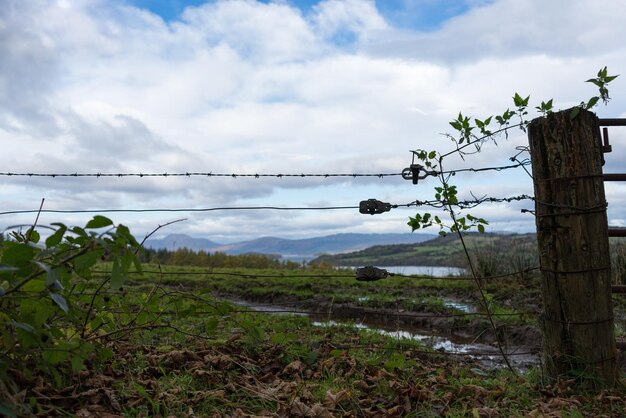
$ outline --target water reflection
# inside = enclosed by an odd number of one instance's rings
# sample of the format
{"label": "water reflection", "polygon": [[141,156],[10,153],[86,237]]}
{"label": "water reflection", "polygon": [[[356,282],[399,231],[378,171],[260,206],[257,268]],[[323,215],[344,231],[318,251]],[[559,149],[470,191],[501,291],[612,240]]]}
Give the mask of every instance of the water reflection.
{"label": "water reflection", "polygon": [[[387,330],[379,328],[374,328],[362,323],[348,324],[330,320],[328,321],[313,321],[311,325],[321,327],[348,326],[352,326],[357,329],[368,331],[400,340],[404,339],[421,342],[426,346],[438,351],[451,354],[464,354],[479,361],[484,367],[495,368],[505,367],[500,353],[496,346],[478,343],[457,343],[443,337],[417,333],[413,331],[399,330]],[[538,356],[531,354],[516,355],[515,351],[510,351],[509,361],[513,367],[519,371],[535,366],[538,362]]]}
{"label": "water reflection", "polygon": [[453,267],[429,266],[378,266],[386,270],[391,273],[406,275],[424,275],[436,277],[459,276],[465,274],[465,269]]}

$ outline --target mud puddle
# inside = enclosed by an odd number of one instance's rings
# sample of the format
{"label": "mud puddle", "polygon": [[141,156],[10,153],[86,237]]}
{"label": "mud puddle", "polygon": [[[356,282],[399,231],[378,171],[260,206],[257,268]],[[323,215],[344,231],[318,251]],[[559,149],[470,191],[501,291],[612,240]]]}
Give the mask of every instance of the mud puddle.
{"label": "mud puddle", "polygon": [[[246,307],[253,311],[274,314],[306,316],[310,318],[313,326],[324,327],[352,326],[358,329],[383,335],[400,340],[408,340],[417,341],[434,350],[453,355],[463,355],[475,359],[485,368],[499,368],[507,366],[499,350],[495,344],[489,344],[482,342],[477,342],[471,338],[457,335],[444,336],[438,335],[432,330],[427,330],[399,323],[394,327],[390,327],[388,322],[375,321],[360,317],[349,318],[344,315],[336,315],[332,313],[321,313],[295,307],[291,305],[271,304],[264,304],[239,300],[228,300],[238,306]],[[510,363],[516,370],[525,370],[538,364],[539,360],[538,355],[530,353],[529,347],[519,346],[508,346],[505,350]],[[447,306],[466,312],[476,312],[476,307],[450,299]]]}

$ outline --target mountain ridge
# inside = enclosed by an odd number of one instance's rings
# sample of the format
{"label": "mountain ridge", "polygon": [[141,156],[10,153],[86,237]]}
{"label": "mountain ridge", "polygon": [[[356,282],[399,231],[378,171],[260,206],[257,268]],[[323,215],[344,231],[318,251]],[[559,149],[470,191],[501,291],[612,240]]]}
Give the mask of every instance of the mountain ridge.
{"label": "mountain ridge", "polygon": [[[309,261],[313,263],[326,263],[337,266],[360,266],[365,265],[388,266],[426,266],[467,267],[467,260],[463,245],[456,234],[450,234],[442,237],[437,236],[428,241],[412,244],[377,245],[361,250],[339,254],[326,254]],[[528,260],[536,256],[536,237],[534,233],[483,233],[472,232],[464,234],[465,243],[472,256],[498,264],[513,260],[526,265]]]}
{"label": "mountain ridge", "polygon": [[402,233],[374,234],[341,233],[322,236],[298,239],[291,239],[275,237],[262,237],[255,239],[227,244],[223,244],[204,238],[192,237],[185,234],[172,234],[160,239],[148,239],[145,244],[147,248],[174,250],[181,248],[187,248],[195,251],[218,252],[235,255],[237,254],[252,253],[279,255],[286,257],[293,256],[304,256],[311,257],[323,254],[337,254],[360,250],[377,245],[400,244],[412,244],[422,242],[434,238],[436,235],[426,234]]}

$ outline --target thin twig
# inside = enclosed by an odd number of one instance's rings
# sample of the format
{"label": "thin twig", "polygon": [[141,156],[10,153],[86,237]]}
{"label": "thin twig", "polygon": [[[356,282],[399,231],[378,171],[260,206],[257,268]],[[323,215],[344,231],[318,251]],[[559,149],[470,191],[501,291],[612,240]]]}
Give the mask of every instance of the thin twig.
{"label": "thin twig", "polygon": [[41,205],[40,203],[40,207],[38,210],[35,221],[31,228],[27,231],[25,243],[29,243],[32,233],[35,229],[37,225],[44,204],[45,198],[42,198]]}
{"label": "thin twig", "polygon": [[[498,348],[507,367],[515,377],[517,373],[512,366],[503,348],[503,344],[496,325],[490,310],[489,304],[483,288],[477,275],[462,233],[458,223],[452,206],[448,203],[448,211],[453,222],[467,260],[470,271],[481,297],[482,302],[485,308],[486,313],[497,342],[498,344]],[[445,188],[447,180],[442,176],[440,176],[441,181]],[[439,163],[441,168],[442,163],[441,157]]]}
{"label": "thin twig", "polygon": [[160,229],[175,223],[185,221],[188,219],[186,218],[182,218],[172,221],[168,222],[162,225],[159,225],[153,230],[144,237],[140,244],[140,247],[144,247],[143,246],[147,239],[155,233]]}

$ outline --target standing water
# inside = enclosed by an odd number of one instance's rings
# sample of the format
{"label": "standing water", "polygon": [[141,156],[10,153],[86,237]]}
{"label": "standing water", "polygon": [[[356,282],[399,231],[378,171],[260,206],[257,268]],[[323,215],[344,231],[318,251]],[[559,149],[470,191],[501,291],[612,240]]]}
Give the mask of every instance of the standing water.
{"label": "standing water", "polygon": [[430,266],[377,266],[383,268],[389,272],[392,273],[404,275],[423,275],[435,277],[458,276],[465,274],[465,269],[454,267]]}

